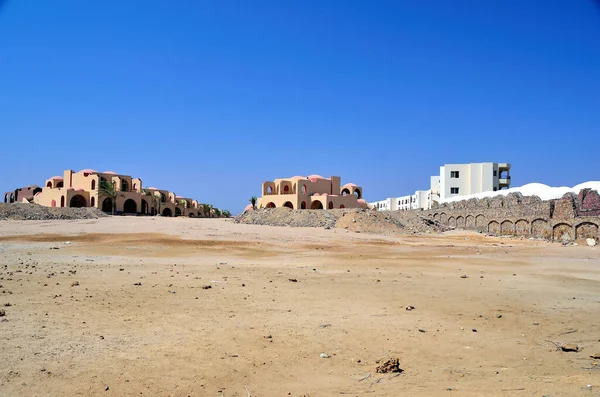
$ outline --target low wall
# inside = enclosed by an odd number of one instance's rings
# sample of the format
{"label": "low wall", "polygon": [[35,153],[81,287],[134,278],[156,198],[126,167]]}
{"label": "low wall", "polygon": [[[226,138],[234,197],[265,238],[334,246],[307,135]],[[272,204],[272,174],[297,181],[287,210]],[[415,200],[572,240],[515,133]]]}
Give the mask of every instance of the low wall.
{"label": "low wall", "polygon": [[498,196],[491,198],[473,199],[439,205],[432,209],[423,212],[425,216],[444,225],[464,229],[477,230],[499,235],[512,235],[545,238],[551,240],[570,241],[590,238],[599,239],[600,221],[600,196],[596,190],[584,189],[577,194],[567,193],[561,199],[544,201],[535,196],[525,197],[518,193],[512,193],[506,196]]}

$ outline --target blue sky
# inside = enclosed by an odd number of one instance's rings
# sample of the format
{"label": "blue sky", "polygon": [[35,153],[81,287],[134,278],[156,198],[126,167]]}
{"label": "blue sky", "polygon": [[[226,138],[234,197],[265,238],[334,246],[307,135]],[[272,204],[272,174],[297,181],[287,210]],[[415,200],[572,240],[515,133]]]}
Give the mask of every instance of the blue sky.
{"label": "blue sky", "polygon": [[373,1],[353,0],[157,1],[8,0],[0,12],[0,192],[43,180],[66,169],[110,170],[142,178],[146,186],[157,185],[237,213],[251,195],[259,195],[262,181],[294,175],[340,175],[343,181],[363,185],[366,199],[372,201],[428,188],[430,175],[436,174],[443,163],[494,161],[512,163],[513,186],[534,182],[571,186],[587,180],[600,180],[600,8],[592,1],[487,0]]}

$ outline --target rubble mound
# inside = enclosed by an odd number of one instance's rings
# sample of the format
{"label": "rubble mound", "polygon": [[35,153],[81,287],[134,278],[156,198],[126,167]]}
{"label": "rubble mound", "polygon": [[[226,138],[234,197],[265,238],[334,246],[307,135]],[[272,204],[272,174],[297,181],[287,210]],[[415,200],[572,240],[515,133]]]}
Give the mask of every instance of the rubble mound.
{"label": "rubble mound", "polygon": [[400,373],[404,371],[400,368],[399,358],[390,358],[385,360],[380,361],[376,362],[379,364],[376,368],[376,372],[379,373]]}
{"label": "rubble mound", "polygon": [[45,207],[37,204],[17,203],[6,204],[0,202],[0,220],[65,220],[88,219],[95,219],[107,216],[105,213],[96,208],[73,208]]}
{"label": "rubble mound", "polygon": [[311,227],[340,228],[359,233],[382,234],[386,235],[397,234],[416,234],[447,231],[449,228],[427,218],[414,211],[403,212],[399,211],[392,212],[388,211],[380,212],[364,209],[303,210],[294,210],[284,207],[272,209],[262,209],[247,211],[235,217],[234,222],[257,225],[297,227]]}

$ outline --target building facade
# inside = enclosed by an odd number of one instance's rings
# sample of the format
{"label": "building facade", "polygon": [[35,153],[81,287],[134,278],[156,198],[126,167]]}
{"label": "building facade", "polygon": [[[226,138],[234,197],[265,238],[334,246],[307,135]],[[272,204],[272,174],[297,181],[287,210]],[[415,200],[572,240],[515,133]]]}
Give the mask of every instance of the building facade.
{"label": "building facade", "polygon": [[437,195],[437,199],[440,203],[449,198],[460,196],[464,196],[489,191],[495,191],[509,188],[511,183],[510,170],[510,164],[506,163],[497,163],[488,162],[484,163],[456,164],[446,164],[440,167],[440,173],[437,177],[439,182],[434,182],[434,176],[432,179],[431,191],[436,190]]}
{"label": "building facade", "polygon": [[488,162],[486,163],[454,164],[446,164],[440,167],[440,175],[430,176],[430,190],[417,190],[413,195],[390,198],[384,200],[368,203],[374,208],[380,211],[403,211],[420,209],[427,210],[432,208],[434,202],[443,203],[446,199],[489,191],[494,191],[510,188],[510,163],[496,163]]}
{"label": "building facade", "polygon": [[104,196],[100,187],[102,183],[110,183],[118,194],[114,202],[114,209],[117,214],[159,215],[168,216],[187,216],[192,217],[205,216],[205,209],[198,201],[178,196],[173,192],[153,187],[143,188],[141,179],[116,173],[112,171],[99,172],[89,169],[79,171],[65,170],[62,176],[54,176],[46,180],[44,187],[33,196],[33,202],[40,205],[51,207],[95,207],[110,214],[113,210],[113,200],[109,197]]}
{"label": "building facade", "polygon": [[356,208],[369,208],[363,197],[362,188],[352,183],[341,185],[341,178],[337,176],[326,178],[319,175],[312,175],[307,177],[299,176],[264,182],[262,186],[262,195],[257,202],[257,208],[270,208],[287,207],[293,209],[323,209]]}

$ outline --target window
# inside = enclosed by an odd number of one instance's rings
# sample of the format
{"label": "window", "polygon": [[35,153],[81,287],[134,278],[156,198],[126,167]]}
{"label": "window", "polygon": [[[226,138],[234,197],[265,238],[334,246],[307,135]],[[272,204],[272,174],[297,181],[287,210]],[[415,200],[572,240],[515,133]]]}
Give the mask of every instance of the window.
{"label": "window", "polygon": [[497,170],[494,170],[493,172],[493,176],[496,177],[497,175]]}
{"label": "window", "polygon": [[459,188],[457,187],[451,187],[450,192],[452,194],[459,194]]}
{"label": "window", "polygon": [[450,178],[459,178],[459,171],[451,171],[450,174]]}
{"label": "window", "polygon": [[497,188],[495,187],[494,186],[493,191],[497,191]]}

